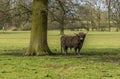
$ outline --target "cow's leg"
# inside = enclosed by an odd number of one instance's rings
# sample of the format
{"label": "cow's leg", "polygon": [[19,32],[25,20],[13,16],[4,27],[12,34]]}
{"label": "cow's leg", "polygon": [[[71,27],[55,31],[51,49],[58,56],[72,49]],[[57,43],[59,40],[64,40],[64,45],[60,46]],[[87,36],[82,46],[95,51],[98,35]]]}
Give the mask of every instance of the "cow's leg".
{"label": "cow's leg", "polygon": [[66,54],[67,56],[67,51],[68,47],[64,47],[65,56]]}
{"label": "cow's leg", "polygon": [[77,55],[77,48],[74,48],[75,52],[75,55]]}
{"label": "cow's leg", "polygon": [[81,44],[78,49],[78,53],[80,56],[80,51],[82,47],[83,44]]}
{"label": "cow's leg", "polygon": [[80,55],[80,50],[82,49],[78,48],[78,55]]}
{"label": "cow's leg", "polygon": [[66,56],[68,54],[67,49],[68,51],[68,47],[66,47]]}

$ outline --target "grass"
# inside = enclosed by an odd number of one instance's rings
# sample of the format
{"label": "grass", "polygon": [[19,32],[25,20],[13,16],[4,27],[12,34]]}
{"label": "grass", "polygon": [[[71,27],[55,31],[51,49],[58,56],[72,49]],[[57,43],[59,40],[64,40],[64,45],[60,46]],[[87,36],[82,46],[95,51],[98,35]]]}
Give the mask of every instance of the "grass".
{"label": "grass", "polygon": [[[89,32],[87,36],[83,47],[81,51],[81,55],[79,56],[70,55],[68,56],[61,55],[51,56],[25,56],[21,55],[25,52],[25,50],[29,45],[30,32],[22,32],[18,31],[20,32],[6,32],[4,33],[0,32],[0,79],[120,79],[120,33],[118,32]],[[60,40],[59,31],[48,31],[48,43],[51,50],[55,53],[60,53],[60,43],[59,38]],[[64,33],[69,34],[73,34],[78,32],[71,31],[67,31]]]}

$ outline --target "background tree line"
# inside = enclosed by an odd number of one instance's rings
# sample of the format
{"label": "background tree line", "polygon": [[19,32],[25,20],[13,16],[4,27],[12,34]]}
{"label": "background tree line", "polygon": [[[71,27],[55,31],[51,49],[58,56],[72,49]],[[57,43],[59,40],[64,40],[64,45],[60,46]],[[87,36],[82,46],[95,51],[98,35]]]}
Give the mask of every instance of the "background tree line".
{"label": "background tree line", "polygon": [[[76,30],[77,29],[85,29],[93,31],[119,31],[120,29],[120,1],[118,0],[49,0],[48,11],[48,29],[54,30],[55,29],[59,29],[61,34],[65,33],[64,32],[64,29]],[[30,30],[31,28],[31,24],[32,6],[32,0],[0,0],[0,27],[2,30],[3,26],[5,30]]]}

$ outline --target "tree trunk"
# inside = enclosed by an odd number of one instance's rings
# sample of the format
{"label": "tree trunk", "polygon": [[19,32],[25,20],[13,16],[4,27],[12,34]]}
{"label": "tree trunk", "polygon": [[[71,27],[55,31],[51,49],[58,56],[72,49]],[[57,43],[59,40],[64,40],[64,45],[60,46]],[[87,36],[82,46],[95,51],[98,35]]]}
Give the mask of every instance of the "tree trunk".
{"label": "tree trunk", "polygon": [[48,0],[33,0],[33,7],[32,22],[32,26],[31,35],[29,48],[25,55],[41,55],[52,54],[48,46],[47,41],[47,6]]}
{"label": "tree trunk", "polygon": [[116,31],[117,33],[119,30],[119,28],[117,23],[115,23]]}
{"label": "tree trunk", "polygon": [[60,33],[60,35],[64,35],[64,30],[61,26]]}
{"label": "tree trunk", "polygon": [[108,28],[109,28],[108,30],[110,33],[111,29],[110,21],[111,17],[110,19],[111,14],[110,16],[111,3],[111,0],[107,0],[109,1],[108,4]]}
{"label": "tree trunk", "polygon": [[101,12],[99,11],[98,23],[98,31],[101,31]]}
{"label": "tree trunk", "polygon": [[64,23],[63,21],[60,25],[60,35],[64,35]]}

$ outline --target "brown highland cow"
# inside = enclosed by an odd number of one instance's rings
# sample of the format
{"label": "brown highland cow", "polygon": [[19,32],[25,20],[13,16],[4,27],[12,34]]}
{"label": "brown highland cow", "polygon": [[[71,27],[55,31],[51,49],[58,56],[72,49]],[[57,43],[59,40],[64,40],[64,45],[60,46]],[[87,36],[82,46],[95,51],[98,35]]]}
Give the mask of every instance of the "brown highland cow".
{"label": "brown highland cow", "polygon": [[79,32],[81,33],[74,35],[76,36],[71,36],[65,35],[61,36],[61,53],[62,51],[62,47],[65,53],[66,55],[67,53],[68,48],[72,49],[73,47],[75,51],[75,54],[80,53],[80,51],[83,45],[86,35],[86,33],[85,33]]}

